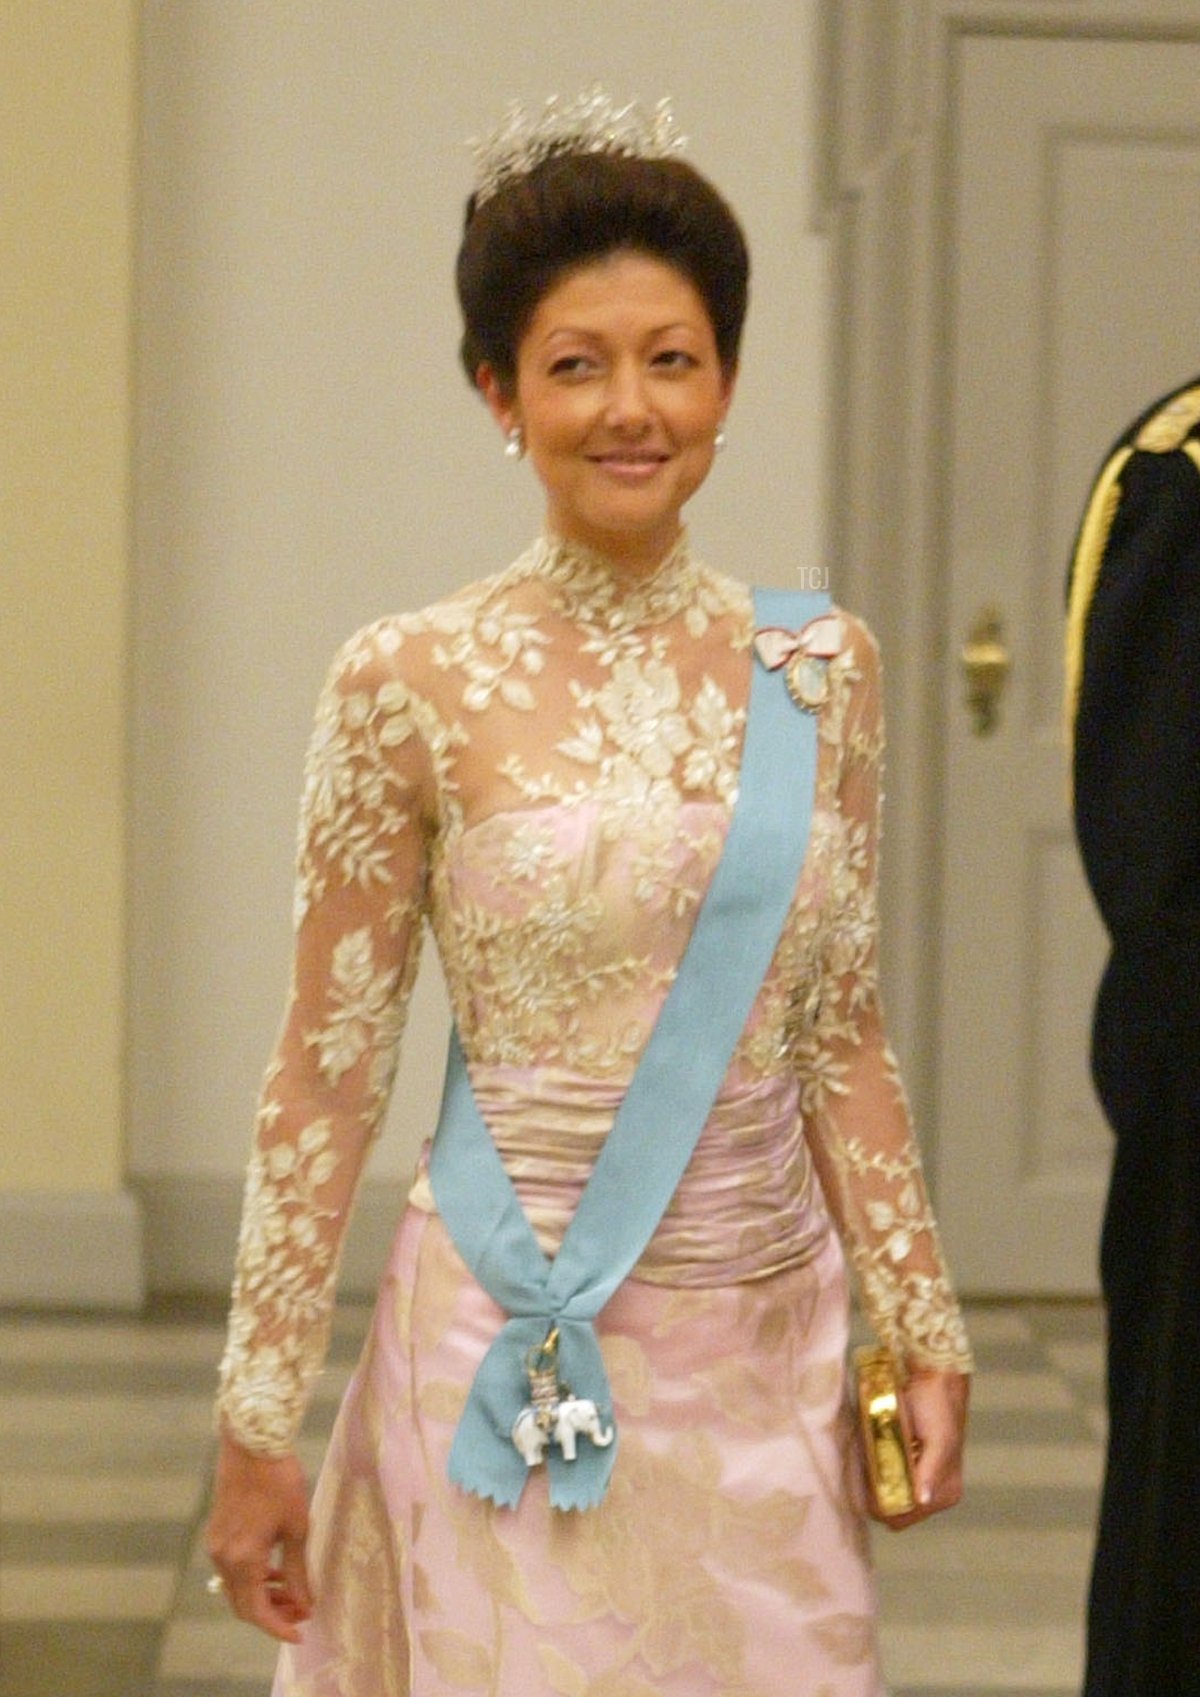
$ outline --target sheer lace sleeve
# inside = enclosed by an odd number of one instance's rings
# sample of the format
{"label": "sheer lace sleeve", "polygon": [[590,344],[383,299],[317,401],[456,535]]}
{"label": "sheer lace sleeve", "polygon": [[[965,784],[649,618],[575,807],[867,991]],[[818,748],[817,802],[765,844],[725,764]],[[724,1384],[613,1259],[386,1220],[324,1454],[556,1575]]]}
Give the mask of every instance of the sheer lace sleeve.
{"label": "sheer lace sleeve", "polygon": [[806,1132],[828,1201],[856,1273],[866,1314],[879,1335],[907,1365],[970,1369],[971,1357],[961,1316],[942,1256],[901,1079],[883,1030],[877,978],[877,865],[883,733],[879,663],[873,640],[861,625],[849,620],[853,634],[850,685],[844,723],[831,728],[843,744],[838,798],[847,836],[837,875],[844,883],[836,895],[819,1012],[813,1025],[797,1044]]}
{"label": "sheer lace sleeve", "polygon": [[420,732],[421,704],[400,679],[380,627],[356,637],[338,656],[319,702],[307,757],[299,834],[292,983],[284,1023],[264,1079],[246,1185],[227,1346],[222,1366],[218,1408],[225,1429],[248,1448],[266,1454],[284,1453],[295,1439],[313,1379],[323,1362],[343,1231],[368,1144],[379,1127],[394,1074],[402,1023],[417,966],[424,904],[427,824],[434,790],[428,748]]}

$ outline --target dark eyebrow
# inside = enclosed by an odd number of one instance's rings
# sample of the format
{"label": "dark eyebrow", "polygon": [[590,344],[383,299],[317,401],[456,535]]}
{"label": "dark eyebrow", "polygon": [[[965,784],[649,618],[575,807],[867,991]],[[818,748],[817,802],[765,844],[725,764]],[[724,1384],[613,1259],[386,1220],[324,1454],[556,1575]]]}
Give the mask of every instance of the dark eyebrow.
{"label": "dark eyebrow", "polygon": [[[603,342],[606,338],[602,332],[577,325],[564,324],[554,326],[545,333],[539,345],[545,347],[558,338],[575,337],[591,343]],[[646,340],[651,341],[657,338],[680,334],[702,334],[697,326],[683,321],[679,321],[656,327],[648,333]]]}

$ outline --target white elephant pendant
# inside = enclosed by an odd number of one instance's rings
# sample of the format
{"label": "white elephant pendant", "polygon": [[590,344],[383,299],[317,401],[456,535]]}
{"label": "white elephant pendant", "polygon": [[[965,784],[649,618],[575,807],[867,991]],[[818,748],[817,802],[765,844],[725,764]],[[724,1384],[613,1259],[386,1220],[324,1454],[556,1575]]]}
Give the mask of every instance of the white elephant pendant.
{"label": "white elephant pendant", "polygon": [[546,1451],[551,1444],[557,1445],[566,1461],[574,1461],[577,1456],[577,1440],[581,1434],[599,1447],[608,1447],[615,1433],[611,1424],[605,1426],[594,1401],[567,1395],[541,1409],[527,1404],[518,1415],[512,1429],[512,1440],[529,1468],[544,1461]]}
{"label": "white elephant pendant", "polygon": [[576,1460],[578,1436],[582,1434],[599,1447],[610,1445],[615,1434],[611,1423],[605,1427],[594,1400],[574,1396],[569,1387],[559,1380],[557,1369],[558,1328],[552,1327],[543,1343],[527,1352],[525,1364],[530,1384],[531,1402],[520,1410],[511,1430],[512,1441],[529,1468],[541,1464],[551,1443],[557,1445],[566,1461]]}

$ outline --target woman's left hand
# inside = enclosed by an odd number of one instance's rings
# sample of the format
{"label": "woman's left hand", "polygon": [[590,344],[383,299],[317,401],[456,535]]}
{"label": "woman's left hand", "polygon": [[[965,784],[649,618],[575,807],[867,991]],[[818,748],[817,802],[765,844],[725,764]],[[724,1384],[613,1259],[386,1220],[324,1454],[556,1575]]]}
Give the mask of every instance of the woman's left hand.
{"label": "woman's left hand", "polygon": [[915,1450],[913,1474],[917,1506],[907,1514],[886,1518],[884,1523],[897,1531],[956,1504],[962,1495],[963,1455],[970,1381],[969,1376],[953,1371],[918,1369],[911,1372],[903,1393],[907,1408]]}

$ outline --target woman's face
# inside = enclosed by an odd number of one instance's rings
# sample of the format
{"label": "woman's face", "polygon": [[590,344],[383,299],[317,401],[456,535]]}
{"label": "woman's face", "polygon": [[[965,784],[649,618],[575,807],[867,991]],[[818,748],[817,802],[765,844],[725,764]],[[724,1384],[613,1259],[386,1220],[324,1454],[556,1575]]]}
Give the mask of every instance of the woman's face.
{"label": "woman's face", "polygon": [[707,308],[693,284],[672,265],[643,254],[622,251],[568,272],[542,296],[518,349],[515,391],[504,392],[487,366],[480,369],[480,386],[503,429],[519,425],[531,461],[547,493],[547,527],[567,538],[603,552],[632,570],[651,570],[679,535],[681,507],[704,480],[712,461],[715,435],[732,398],[733,378],[722,369]]}

